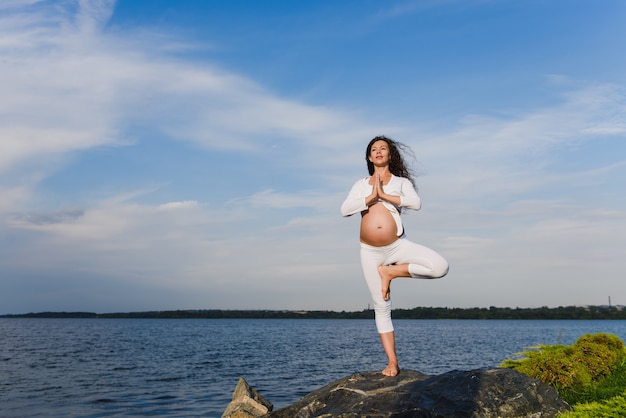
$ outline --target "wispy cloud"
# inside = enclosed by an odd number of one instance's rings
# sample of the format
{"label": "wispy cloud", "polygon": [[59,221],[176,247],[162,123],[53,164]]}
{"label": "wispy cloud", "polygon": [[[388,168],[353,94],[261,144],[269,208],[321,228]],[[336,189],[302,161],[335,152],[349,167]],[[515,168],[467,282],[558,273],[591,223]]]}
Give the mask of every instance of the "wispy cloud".
{"label": "wispy cloud", "polygon": [[194,142],[207,149],[224,149],[252,152],[270,138],[282,138],[309,150],[323,147],[334,148],[338,142],[357,141],[370,130],[364,121],[345,111],[305,104],[276,95],[244,76],[227,72],[206,62],[201,65],[158,53],[151,45],[164,35],[145,32],[139,40],[128,41],[128,35],[106,27],[107,19],[111,16],[115,1],[42,3],[26,9],[19,3],[0,19],[0,50],[3,54],[1,88],[5,98],[0,106],[2,152],[0,156],[0,173],[19,169],[32,170],[34,161],[51,160],[67,154],[96,147],[132,145],[136,127],[150,127],[151,131],[174,139]]}

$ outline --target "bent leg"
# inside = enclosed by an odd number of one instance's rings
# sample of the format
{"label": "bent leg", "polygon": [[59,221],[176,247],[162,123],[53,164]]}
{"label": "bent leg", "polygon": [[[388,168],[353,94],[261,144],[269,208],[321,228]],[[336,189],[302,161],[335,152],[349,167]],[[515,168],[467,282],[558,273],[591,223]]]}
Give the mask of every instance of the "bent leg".
{"label": "bent leg", "polygon": [[389,260],[389,264],[379,266],[379,274],[381,281],[381,290],[383,299],[388,300],[390,296],[390,284],[393,279],[400,277],[408,277],[426,279],[440,278],[444,276],[448,273],[449,267],[448,262],[437,252],[427,247],[412,242],[405,238],[401,238]]}
{"label": "bent leg", "polygon": [[435,251],[429,248],[405,239],[400,247],[397,255],[399,259],[399,263],[404,262],[409,264],[408,269],[411,277],[427,279],[440,278],[446,275],[449,270],[449,265],[445,258]]}

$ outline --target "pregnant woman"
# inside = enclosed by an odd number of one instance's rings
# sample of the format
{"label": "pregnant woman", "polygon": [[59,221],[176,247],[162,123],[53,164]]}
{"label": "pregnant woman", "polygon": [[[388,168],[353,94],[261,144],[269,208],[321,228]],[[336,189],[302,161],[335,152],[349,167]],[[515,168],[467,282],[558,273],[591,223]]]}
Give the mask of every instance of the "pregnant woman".
{"label": "pregnant woman", "polygon": [[361,263],[365,279],[373,301],[376,325],[383,347],[388,359],[388,366],[381,372],[387,376],[396,376],[399,372],[398,360],[396,355],[394,331],[391,319],[391,311],[390,284],[393,279],[403,277],[429,279],[444,277],[448,271],[448,263],[443,257],[433,250],[410,241],[406,237],[400,215],[402,208],[419,210],[422,202],[415,190],[413,179],[406,165],[401,151],[407,149],[404,145],[384,136],[379,136],[372,139],[366,149],[366,160],[370,176],[359,180],[354,184],[341,208],[342,216],[349,216],[361,212],[360,238],[361,246]]}

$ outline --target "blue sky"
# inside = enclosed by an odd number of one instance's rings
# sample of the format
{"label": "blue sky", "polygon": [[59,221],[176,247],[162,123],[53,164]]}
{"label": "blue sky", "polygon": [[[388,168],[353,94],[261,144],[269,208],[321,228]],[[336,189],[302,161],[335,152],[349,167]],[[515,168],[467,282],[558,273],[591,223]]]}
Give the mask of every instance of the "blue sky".
{"label": "blue sky", "polygon": [[181,309],[308,309],[361,310],[370,303],[358,260],[358,217],[342,218],[338,209],[355,179],[367,175],[363,152],[369,139],[382,133],[412,146],[423,210],[403,215],[409,238],[439,251],[451,262],[450,274],[441,280],[396,280],[392,286],[394,307],[439,306],[457,307],[494,306],[527,307],[599,304],[625,304],[626,195],[622,179],[626,177],[626,3],[620,0],[586,1],[569,0],[325,1],[64,1],[6,0],[0,6],[0,313],[55,311],[109,312]]}

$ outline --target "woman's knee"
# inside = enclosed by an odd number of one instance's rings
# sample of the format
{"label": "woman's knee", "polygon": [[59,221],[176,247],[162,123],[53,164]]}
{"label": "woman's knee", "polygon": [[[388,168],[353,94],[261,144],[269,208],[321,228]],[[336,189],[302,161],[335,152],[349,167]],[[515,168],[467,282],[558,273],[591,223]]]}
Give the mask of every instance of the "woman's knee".
{"label": "woman's knee", "polygon": [[431,270],[429,276],[432,278],[441,278],[445,276],[449,271],[449,265],[446,259],[442,256],[434,252],[429,259],[430,269]]}
{"label": "woman's knee", "polygon": [[449,265],[446,261],[442,259],[442,261],[441,261],[434,266],[433,270],[434,278],[441,278],[447,275],[449,271]]}

